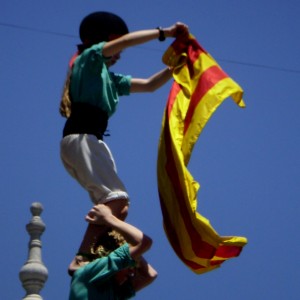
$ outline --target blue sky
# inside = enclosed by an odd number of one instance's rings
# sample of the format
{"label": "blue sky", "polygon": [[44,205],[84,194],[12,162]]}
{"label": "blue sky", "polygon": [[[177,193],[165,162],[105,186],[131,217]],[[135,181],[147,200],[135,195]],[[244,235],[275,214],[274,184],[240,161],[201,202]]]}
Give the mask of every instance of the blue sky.
{"label": "blue sky", "polygon": [[[131,31],[170,25],[177,21],[185,22],[204,48],[211,53],[227,73],[243,87],[247,109],[241,110],[229,99],[224,102],[209,122],[195,147],[189,167],[190,171],[201,186],[198,196],[198,211],[208,219],[220,235],[245,235],[249,240],[240,257],[224,263],[221,268],[203,275],[193,274],[175,255],[165,237],[157,192],[156,175],[157,149],[162,117],[171,82],[153,94],[138,94],[122,98],[117,113],[112,117],[109,127],[111,135],[106,141],[113,152],[119,172],[131,196],[131,206],[128,221],[138,226],[153,238],[155,244],[146,256],[160,274],[156,282],[138,294],[136,299],[194,300],[198,299],[263,300],[300,299],[299,285],[300,171],[300,127],[299,110],[300,61],[299,57],[300,5],[298,1],[259,0],[165,1],[102,1],[1,1],[0,20],[1,53],[0,58],[0,95],[2,106],[0,129],[2,144],[0,151],[1,165],[0,216],[2,270],[0,276],[2,299],[22,299],[25,293],[18,278],[19,271],[27,259],[28,235],[25,228],[31,217],[29,209],[32,202],[41,202],[44,207],[42,217],[47,227],[42,237],[42,256],[50,276],[41,294],[45,300],[67,299],[70,279],[66,272],[67,266],[77,249],[86,228],[84,216],[92,205],[86,193],[64,170],[59,157],[59,145],[64,120],[57,112],[68,61],[78,42],[78,26],[84,15],[97,10],[113,11],[125,19]],[[146,77],[163,68],[161,57],[171,40],[164,43],[154,41],[145,45],[126,50],[113,70],[136,77]]]}

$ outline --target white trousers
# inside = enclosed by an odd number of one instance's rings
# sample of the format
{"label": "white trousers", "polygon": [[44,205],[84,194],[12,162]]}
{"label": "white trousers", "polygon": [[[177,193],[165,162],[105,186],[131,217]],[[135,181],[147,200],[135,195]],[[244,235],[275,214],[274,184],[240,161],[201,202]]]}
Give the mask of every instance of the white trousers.
{"label": "white trousers", "polygon": [[127,199],[129,202],[129,196],[122,182],[118,176],[115,163],[112,155],[107,145],[102,141],[97,139],[94,135],[82,134],[72,134],[63,138],[61,142],[61,158],[65,167],[72,177],[74,177],[88,192],[94,204],[105,203],[113,200],[122,199]]}

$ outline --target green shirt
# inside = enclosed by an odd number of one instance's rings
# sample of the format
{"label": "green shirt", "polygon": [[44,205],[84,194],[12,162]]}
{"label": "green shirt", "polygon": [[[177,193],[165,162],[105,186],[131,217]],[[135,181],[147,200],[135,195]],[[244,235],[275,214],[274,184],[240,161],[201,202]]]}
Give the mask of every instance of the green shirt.
{"label": "green shirt", "polygon": [[72,101],[73,102],[87,103],[100,108],[110,116],[115,112],[119,100],[119,96],[124,95],[130,95],[131,76],[126,76],[114,73],[109,71],[105,63],[105,62],[110,59],[103,56],[102,51],[105,42],[101,42],[83,51],[76,59],[72,68],[72,71],[70,87],[70,93]]}
{"label": "green shirt", "polygon": [[123,295],[118,295],[114,279],[114,275],[121,270],[135,265],[135,261],[131,257],[129,253],[129,248],[128,244],[125,244],[109,254],[107,257],[99,258],[76,270],[72,278],[69,300],[105,300],[109,299],[113,300],[124,299],[128,299],[136,294],[135,293],[131,286],[129,295],[126,297]]}

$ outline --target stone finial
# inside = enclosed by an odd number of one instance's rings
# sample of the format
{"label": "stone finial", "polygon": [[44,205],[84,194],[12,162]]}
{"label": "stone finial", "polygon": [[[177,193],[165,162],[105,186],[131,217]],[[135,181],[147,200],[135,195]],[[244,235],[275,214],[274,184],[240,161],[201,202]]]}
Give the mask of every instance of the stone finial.
{"label": "stone finial", "polygon": [[30,209],[32,215],[32,219],[30,221],[26,226],[27,231],[30,236],[28,259],[21,269],[19,273],[19,277],[22,283],[22,285],[26,291],[26,295],[22,300],[37,300],[44,299],[39,295],[40,291],[43,287],[48,277],[48,270],[44,265],[42,261],[41,251],[42,245],[40,238],[46,227],[42,220],[40,216],[43,210],[43,206],[37,202],[33,202]]}

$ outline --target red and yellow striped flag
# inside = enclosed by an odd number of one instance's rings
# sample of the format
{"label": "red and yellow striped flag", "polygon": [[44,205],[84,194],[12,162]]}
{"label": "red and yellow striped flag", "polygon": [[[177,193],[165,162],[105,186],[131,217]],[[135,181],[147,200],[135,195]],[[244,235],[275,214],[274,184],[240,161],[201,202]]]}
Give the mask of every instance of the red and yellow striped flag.
{"label": "red and yellow striped flag", "polygon": [[247,243],[247,239],[243,237],[229,236],[225,237],[219,236],[206,218],[197,212],[197,193],[200,186],[194,179],[187,168],[193,148],[201,132],[216,109],[229,95],[241,107],[245,107],[242,97],[244,90],[225,73],[216,62],[198,43],[191,34],[189,39],[183,43],[177,40],[168,48],[163,57],[163,63],[174,68],[173,74],[174,80],[169,96],[163,120],[159,146],[157,167],[158,187],[165,231],[171,245],[178,256],[188,267],[198,274],[206,272],[216,268],[227,259],[235,257],[239,255],[243,247]]}

